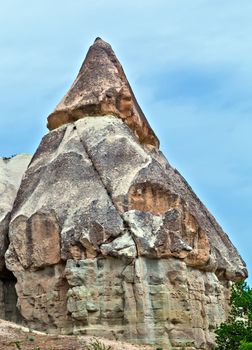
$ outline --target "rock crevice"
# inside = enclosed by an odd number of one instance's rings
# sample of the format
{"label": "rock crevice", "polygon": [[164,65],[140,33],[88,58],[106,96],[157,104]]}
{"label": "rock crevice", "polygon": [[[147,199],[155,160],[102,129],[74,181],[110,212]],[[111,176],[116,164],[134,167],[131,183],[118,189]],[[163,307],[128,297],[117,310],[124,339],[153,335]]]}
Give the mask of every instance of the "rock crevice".
{"label": "rock crevice", "polygon": [[[121,256],[127,256],[127,253],[131,253],[133,258],[138,257],[138,250],[136,242],[134,236],[131,231],[129,226],[121,214],[117,211],[121,217],[123,224],[123,229],[120,235],[115,238],[108,238],[108,241],[103,242],[99,247],[101,249],[102,247],[102,253],[105,255],[109,254]],[[117,208],[116,203],[114,203],[112,194],[107,187],[107,184],[104,182],[102,174],[100,174],[99,169],[96,165],[95,160],[93,159],[88,147],[84,140],[81,136],[78,131],[78,126],[77,125],[73,126],[76,131],[80,141],[83,146],[84,150],[93,166],[103,186],[107,193],[107,194],[115,208]],[[130,233],[130,237],[125,238],[125,244],[120,244],[115,245],[114,249],[110,250],[111,247],[116,239],[117,243],[119,240],[123,241],[123,236],[125,236]],[[135,245],[134,249],[132,244],[129,243],[131,237]],[[126,255],[121,251],[125,251]],[[119,255],[118,253],[119,250]]]}

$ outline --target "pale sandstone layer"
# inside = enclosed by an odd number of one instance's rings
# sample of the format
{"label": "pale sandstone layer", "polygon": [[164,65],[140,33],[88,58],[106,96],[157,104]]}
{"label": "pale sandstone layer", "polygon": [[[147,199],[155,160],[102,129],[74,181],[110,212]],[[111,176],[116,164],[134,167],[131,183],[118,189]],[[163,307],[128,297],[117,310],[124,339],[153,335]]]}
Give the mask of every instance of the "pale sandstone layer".
{"label": "pale sandstone layer", "polygon": [[35,328],[61,332],[78,332],[140,343],[159,344],[168,348],[211,349],[214,342],[214,328],[227,317],[230,281],[246,278],[247,273],[245,264],[224,232],[178,172],[171,167],[159,150],[142,146],[124,122],[115,116],[100,116],[81,119],[74,123],[65,125],[51,132],[44,137],[25,174],[13,208],[9,233],[10,244],[6,256],[6,265],[17,278],[18,301],[21,313],[27,324]]}

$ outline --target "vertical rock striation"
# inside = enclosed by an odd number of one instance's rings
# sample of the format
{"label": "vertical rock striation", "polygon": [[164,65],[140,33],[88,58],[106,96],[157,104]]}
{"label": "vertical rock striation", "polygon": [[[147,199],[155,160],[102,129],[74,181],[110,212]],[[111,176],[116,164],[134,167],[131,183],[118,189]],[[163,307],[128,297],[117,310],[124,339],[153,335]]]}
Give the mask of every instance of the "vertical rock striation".
{"label": "vertical rock striation", "polygon": [[9,227],[9,246],[4,258],[7,268],[13,272],[17,280],[16,286],[20,311],[26,323],[33,327],[58,332],[70,332],[103,336],[118,339],[126,339],[136,343],[161,345],[168,349],[212,349],[214,345],[214,328],[227,317],[231,281],[244,279],[247,275],[246,266],[228,237],[179,173],[172,168],[158,148],[159,143],[136,101],[120,64],[110,46],[98,38],[91,48],[72,87],[53,113],[48,117],[48,126],[51,131],[43,138],[24,176],[13,207]]}

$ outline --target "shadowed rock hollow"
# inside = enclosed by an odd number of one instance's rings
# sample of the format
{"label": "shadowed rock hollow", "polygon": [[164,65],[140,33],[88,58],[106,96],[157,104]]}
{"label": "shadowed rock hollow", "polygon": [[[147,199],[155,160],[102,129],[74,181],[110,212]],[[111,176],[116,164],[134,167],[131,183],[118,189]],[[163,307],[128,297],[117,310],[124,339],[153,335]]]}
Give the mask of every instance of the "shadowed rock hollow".
{"label": "shadowed rock hollow", "polygon": [[72,332],[106,337],[134,342],[160,345],[168,349],[212,349],[214,344],[214,328],[227,317],[231,281],[243,279],[247,276],[246,266],[228,237],[179,173],[172,168],[159,149],[159,142],[138,105],[121,66],[109,44],[98,38],[91,47],[72,87],[48,119],[48,126],[51,131],[43,138],[24,175],[9,218],[8,248],[5,254],[5,265],[17,280],[16,287],[19,307],[24,323],[32,327],[53,332]]}

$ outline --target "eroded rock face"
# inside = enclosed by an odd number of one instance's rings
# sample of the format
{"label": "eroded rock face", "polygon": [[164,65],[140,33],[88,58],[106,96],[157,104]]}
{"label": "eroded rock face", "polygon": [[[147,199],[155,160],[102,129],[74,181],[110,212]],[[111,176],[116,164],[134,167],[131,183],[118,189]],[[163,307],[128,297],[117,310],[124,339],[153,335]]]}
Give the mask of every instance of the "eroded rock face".
{"label": "eroded rock face", "polygon": [[[19,309],[25,323],[32,327],[50,332],[87,334],[125,340],[137,343],[158,345],[166,349],[197,350],[214,349],[214,328],[227,317],[231,281],[243,279],[247,276],[246,266],[228,237],[197,197],[184,179],[167,161],[158,148],[158,141],[139,107],[122,68],[110,46],[99,38],[91,48],[75,82],[67,94],[48,119],[48,126],[51,131],[43,138],[23,178],[13,206],[13,195],[0,225],[10,243],[5,254],[6,268],[15,275]],[[0,285],[0,316],[3,298]],[[1,255],[8,246],[2,242]]]}
{"label": "eroded rock face", "polygon": [[22,177],[31,159],[30,155],[23,154],[8,158],[0,158],[0,272],[4,267],[4,255],[7,249],[8,245],[8,229],[10,218],[10,216],[15,198],[19,187],[21,182]]}
{"label": "eroded rock face", "polygon": [[15,322],[19,322],[21,319],[19,312],[15,305],[16,304],[15,279],[11,272],[7,271],[6,269],[4,256],[8,247],[9,243],[8,233],[11,216],[12,207],[23,175],[31,159],[30,155],[23,154],[12,157],[6,158],[0,158],[0,318]]}
{"label": "eroded rock face", "polygon": [[212,349],[214,342],[214,327],[226,318],[228,307],[230,281],[245,278],[247,273],[245,265],[226,235],[180,175],[170,166],[159,151],[143,147],[125,123],[115,116],[85,117],[55,130],[44,137],[24,176],[13,208],[9,230],[10,245],[6,254],[6,265],[17,278],[18,301],[21,313],[28,324],[36,328],[60,332],[72,332],[99,335],[141,343],[158,344],[170,348]]}
{"label": "eroded rock face", "polygon": [[82,332],[92,335],[103,335],[109,337],[116,337],[120,339],[129,339],[133,342],[140,343],[160,344],[166,348],[180,348],[185,346],[202,349],[213,348],[214,342],[214,336],[213,331],[219,321],[225,319],[227,308],[228,288],[220,282],[214,273],[203,273],[196,269],[191,269],[180,259],[156,259],[139,257],[129,264],[125,264],[123,260],[109,257],[101,259],[88,259],[80,261],[68,260],[66,267],[66,275],[69,285],[67,309],[74,320],[74,326],[75,332]]}
{"label": "eroded rock face", "polygon": [[110,45],[98,37],[90,48],[78,75],[69,91],[53,112],[48,118],[48,129],[52,130],[64,124],[75,121],[86,116],[94,115],[98,116],[112,114],[117,116],[123,120],[132,130],[141,143],[159,147],[159,142],[136,100],[122,67]]}

